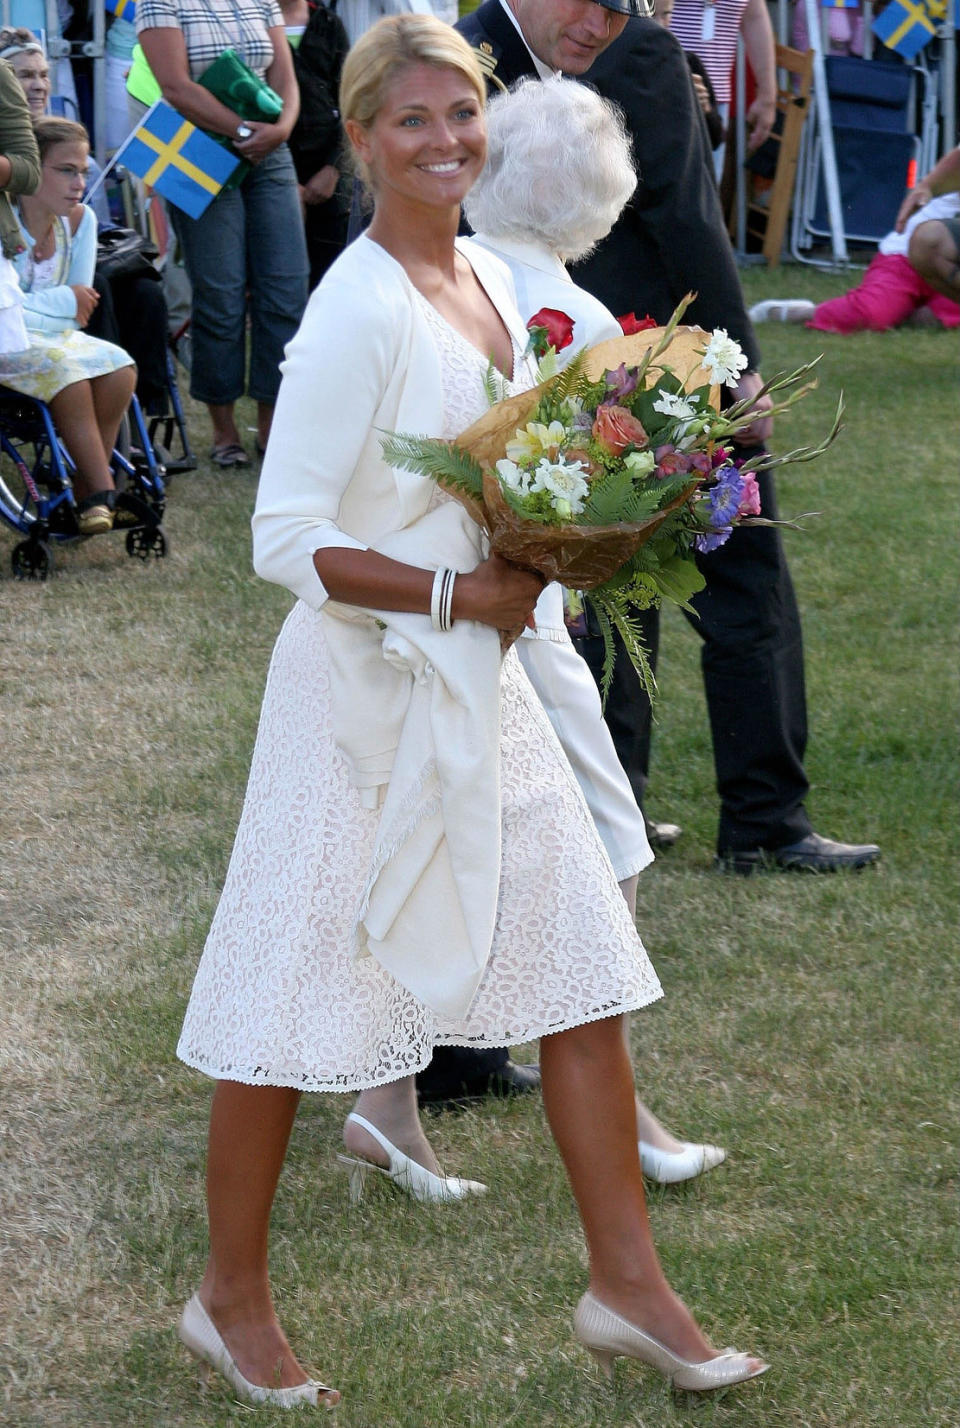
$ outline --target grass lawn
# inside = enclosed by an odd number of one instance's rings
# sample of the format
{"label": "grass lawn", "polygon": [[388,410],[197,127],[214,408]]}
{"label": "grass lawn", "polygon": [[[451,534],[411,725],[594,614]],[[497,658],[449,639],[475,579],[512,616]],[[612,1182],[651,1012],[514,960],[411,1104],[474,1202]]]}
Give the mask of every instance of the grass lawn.
{"label": "grass lawn", "polygon": [[[666,616],[651,813],[683,824],[684,839],[641,878],[639,922],[668,994],[635,1020],[636,1067],[643,1095],[676,1130],[726,1145],[728,1163],[699,1182],[649,1193],[655,1234],[670,1276],[720,1343],[758,1350],[774,1365],[760,1382],[707,1398],[672,1393],[649,1370],[621,1361],[613,1393],[571,1337],[571,1311],[584,1283],[584,1256],[570,1196],[537,1099],[433,1117],[430,1130],[446,1167],[489,1182],[491,1195],[459,1207],[420,1207],[375,1186],[355,1209],[333,1162],[347,1100],[330,1094],[304,1100],[274,1213],[273,1268],[281,1315],[302,1358],[343,1390],[340,1428],[561,1428],[695,1424],[705,1428],[954,1428],[959,1420],[956,1203],[958,356],[955,337],[925,329],[838,339],[779,324],[761,329],[767,373],[824,352],[820,390],[779,429],[777,445],[793,447],[825,430],[839,386],[847,392],[847,428],[828,457],[780,477],[782,513],[823,513],[787,539],[804,620],[810,716],[811,809],[820,832],[883,845],[882,865],[857,877],[723,879],[710,871],[717,808],[695,633],[672,611]],[[272,1409],[253,1415],[187,1357],[173,1331],[180,1305],[199,1280],[205,1250],[202,1176],[209,1087],[173,1057],[183,1007],[231,847],[270,649],[290,598],[251,574],[248,525],[257,476],[217,472],[206,462],[171,486],[168,560],[140,565],[112,537],[60,551],[58,577],[42,587],[9,579],[10,532],[0,531],[1,674],[7,735],[0,792],[4,853],[0,878],[0,1421],[21,1428],[206,1425],[292,1421]],[[748,296],[829,296],[851,279],[791,269],[745,274]],[[206,424],[194,412],[197,446],[206,449]]]}

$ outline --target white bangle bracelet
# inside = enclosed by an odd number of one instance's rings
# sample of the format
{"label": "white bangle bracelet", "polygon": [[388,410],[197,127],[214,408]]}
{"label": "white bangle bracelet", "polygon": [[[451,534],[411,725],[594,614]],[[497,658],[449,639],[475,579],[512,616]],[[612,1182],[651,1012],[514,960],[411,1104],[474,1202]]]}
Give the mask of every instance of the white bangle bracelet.
{"label": "white bangle bracelet", "polygon": [[447,568],[442,567],[436,572],[432,588],[430,613],[433,629],[442,632],[450,631],[452,625],[452,609],[453,589],[456,576],[456,572]]}
{"label": "white bangle bracelet", "polygon": [[453,626],[452,605],[456,572],[451,569],[446,572],[448,579],[444,582],[441,604],[441,627],[448,632]]}

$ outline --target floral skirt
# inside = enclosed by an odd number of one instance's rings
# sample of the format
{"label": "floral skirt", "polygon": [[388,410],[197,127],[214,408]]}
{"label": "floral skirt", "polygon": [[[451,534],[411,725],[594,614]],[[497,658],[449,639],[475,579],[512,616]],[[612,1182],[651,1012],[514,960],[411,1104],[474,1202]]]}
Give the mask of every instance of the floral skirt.
{"label": "floral skirt", "polygon": [[66,388],[82,380],[96,378],[135,364],[129,354],[119,347],[78,330],[69,330],[56,334],[29,333],[30,346],[24,351],[6,354],[0,361],[0,383],[24,395],[48,402]]}

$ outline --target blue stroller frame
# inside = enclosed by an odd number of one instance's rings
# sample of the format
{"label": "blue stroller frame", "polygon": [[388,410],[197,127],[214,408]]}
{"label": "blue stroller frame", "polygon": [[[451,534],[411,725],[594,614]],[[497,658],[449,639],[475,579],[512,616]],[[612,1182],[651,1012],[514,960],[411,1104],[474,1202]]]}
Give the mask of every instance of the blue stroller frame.
{"label": "blue stroller frame", "polygon": [[[80,539],[73,479],[76,467],[56,431],[49,408],[44,402],[0,386],[0,519],[23,537],[11,551],[11,570],[16,579],[46,580],[54,568],[54,545]],[[110,463],[117,492],[115,510],[124,520],[116,528],[124,531],[127,555],[145,560],[164,557],[169,547],[161,523],[165,505],[165,470],[157,461],[139,402],[133,395],[128,412],[133,437],[127,454],[115,448]]]}

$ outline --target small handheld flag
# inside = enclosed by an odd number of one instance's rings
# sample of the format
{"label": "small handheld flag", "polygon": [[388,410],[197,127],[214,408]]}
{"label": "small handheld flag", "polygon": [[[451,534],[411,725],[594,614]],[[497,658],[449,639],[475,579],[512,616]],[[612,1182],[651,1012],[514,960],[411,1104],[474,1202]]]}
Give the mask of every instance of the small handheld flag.
{"label": "small handheld flag", "polygon": [[134,22],[136,9],[135,0],[104,0],[105,9],[108,13],[112,13],[116,18],[121,18],[130,22]]}
{"label": "small handheld flag", "polygon": [[848,9],[855,9],[859,8],[860,0],[820,0],[821,8]]}
{"label": "small handheld flag", "polygon": [[891,0],[890,4],[872,21],[872,30],[882,42],[908,60],[913,60],[919,52],[936,34],[936,27],[924,5],[916,0]]}
{"label": "small handheld flag", "polygon": [[147,113],[123,146],[122,159],[128,168],[175,206],[194,218],[200,217],[239,165],[240,159],[185,119],[163,100],[159,100]]}

